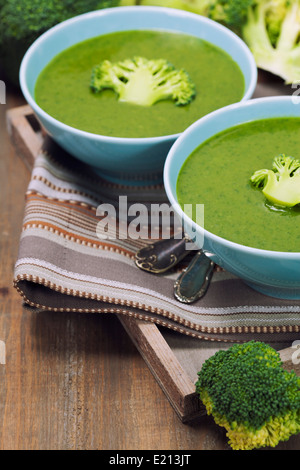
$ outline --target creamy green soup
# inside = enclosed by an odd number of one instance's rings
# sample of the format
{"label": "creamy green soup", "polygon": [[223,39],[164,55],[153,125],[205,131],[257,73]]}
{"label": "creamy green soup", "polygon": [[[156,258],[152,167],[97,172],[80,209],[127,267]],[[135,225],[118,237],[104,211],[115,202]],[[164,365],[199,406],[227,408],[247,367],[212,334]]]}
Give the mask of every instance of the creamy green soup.
{"label": "creamy green soup", "polygon": [[248,246],[269,250],[289,252],[300,252],[300,209],[299,205],[286,209],[273,206],[267,202],[261,190],[254,188],[249,179],[255,171],[264,168],[271,169],[274,157],[280,154],[285,154],[300,160],[300,118],[275,118],[246,123],[232,128],[214,136],[199,146],[186,161],[180,172],[177,183],[177,194],[179,202],[182,207],[186,204],[204,204],[204,226],[208,231],[232,241]]}
{"label": "creamy green soup", "polygon": [[[47,65],[38,78],[35,89],[35,98],[40,107],[53,117],[73,127],[96,134],[119,137],[149,137],[179,133],[200,117],[216,109],[241,100],[245,87],[244,78],[240,69],[227,53],[207,42],[185,34],[154,30],[138,30],[113,33],[93,38],[77,44],[59,54]],[[172,63],[176,69],[184,69],[196,86],[196,98],[187,106],[177,106],[171,101],[161,101],[148,107],[119,102],[116,93],[112,90],[105,90],[98,94],[93,93],[89,88],[92,68],[106,59],[115,62],[129,58],[140,56],[150,60],[162,58]]]}

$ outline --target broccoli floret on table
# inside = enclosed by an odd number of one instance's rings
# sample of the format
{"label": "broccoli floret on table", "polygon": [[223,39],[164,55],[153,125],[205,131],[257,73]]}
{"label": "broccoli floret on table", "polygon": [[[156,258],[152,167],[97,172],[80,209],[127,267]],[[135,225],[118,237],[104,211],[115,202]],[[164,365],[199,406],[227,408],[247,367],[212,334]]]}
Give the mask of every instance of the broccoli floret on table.
{"label": "broccoli floret on table", "polygon": [[273,204],[286,207],[292,207],[300,203],[300,161],[291,157],[281,154],[274,159],[272,170],[262,169],[255,172],[250,179],[253,185],[261,189],[266,198]]}
{"label": "broccoli floret on table", "polygon": [[216,423],[226,429],[229,442],[233,450],[249,450],[267,446],[274,447],[281,441],[288,440],[290,436],[300,432],[300,378],[293,372],[288,372],[283,369],[279,353],[270,346],[262,342],[250,341],[242,344],[236,344],[227,350],[220,350],[203,364],[196,383],[196,389],[208,413],[212,415]]}
{"label": "broccoli floret on table", "polygon": [[100,64],[93,68],[90,86],[93,92],[98,93],[105,89],[112,89],[117,93],[119,101],[122,101],[144,106],[150,106],[159,101],[170,99],[174,101],[176,105],[181,106],[190,103],[195,96],[195,87],[188,75],[183,69],[177,71],[175,67],[164,59],[149,60],[142,57],[136,57],[132,59],[128,59],[115,63],[105,60]]}

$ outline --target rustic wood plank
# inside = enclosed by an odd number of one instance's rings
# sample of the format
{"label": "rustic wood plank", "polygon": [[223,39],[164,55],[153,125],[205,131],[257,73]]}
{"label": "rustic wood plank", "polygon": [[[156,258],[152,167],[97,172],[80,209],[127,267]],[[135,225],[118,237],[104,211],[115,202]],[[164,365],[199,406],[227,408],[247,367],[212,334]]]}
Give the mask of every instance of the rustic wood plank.
{"label": "rustic wood plank", "polygon": [[131,338],[147,364],[152,373],[163,390],[182,422],[187,422],[200,417],[206,414],[204,408],[195,392],[195,385],[181,365],[155,324],[145,322],[125,317],[120,317],[120,321]]}
{"label": "rustic wood plank", "polygon": [[35,159],[42,145],[43,141],[41,128],[29,105],[24,105],[19,107],[9,109],[6,114],[6,120],[8,133],[10,134],[11,139],[28,169],[31,170]]}

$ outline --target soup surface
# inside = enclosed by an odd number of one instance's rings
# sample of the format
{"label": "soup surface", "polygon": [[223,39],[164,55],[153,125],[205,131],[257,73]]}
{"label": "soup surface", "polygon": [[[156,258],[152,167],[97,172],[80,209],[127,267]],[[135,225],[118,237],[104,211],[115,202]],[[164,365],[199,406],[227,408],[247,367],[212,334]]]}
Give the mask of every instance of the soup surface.
{"label": "soup surface", "polygon": [[[241,100],[245,87],[243,75],[237,64],[222,50],[200,39],[185,34],[154,30],[138,30],[113,33],[93,38],[77,44],[59,54],[47,65],[38,78],[35,89],[35,98],[40,107],[53,117],[73,127],[97,134],[119,137],[149,137],[179,133],[200,117],[218,108]],[[165,59],[172,63],[176,69],[185,69],[196,86],[197,97],[188,105],[179,107],[171,101],[162,101],[148,107],[119,102],[116,93],[112,90],[105,90],[97,95],[90,90],[90,80],[93,67],[105,59],[114,62],[139,56],[149,59]]]}
{"label": "soup surface", "polygon": [[254,188],[249,179],[255,171],[265,168],[272,169],[273,158],[280,154],[285,154],[300,160],[300,118],[277,118],[250,122],[237,126],[216,135],[199,146],[189,157],[184,164],[180,172],[177,183],[177,194],[180,205],[189,204],[204,204],[204,223],[205,229],[217,235],[232,241],[248,246],[268,250],[290,252],[300,252],[300,209],[299,205],[289,209],[275,207],[268,204],[260,189]]}

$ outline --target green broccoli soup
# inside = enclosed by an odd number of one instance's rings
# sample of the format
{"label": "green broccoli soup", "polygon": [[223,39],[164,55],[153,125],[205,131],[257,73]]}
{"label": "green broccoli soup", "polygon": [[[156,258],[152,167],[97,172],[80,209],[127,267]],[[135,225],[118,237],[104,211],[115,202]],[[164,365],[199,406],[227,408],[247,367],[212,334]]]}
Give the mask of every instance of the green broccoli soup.
{"label": "green broccoli soup", "polygon": [[[187,158],[179,173],[177,184],[177,195],[179,203],[183,208],[185,204],[204,204],[204,223],[205,229],[223,238],[248,246],[268,250],[290,252],[300,252],[300,191],[300,118],[287,117],[267,119],[249,122],[233,127],[214,136],[203,143]],[[282,206],[280,201],[286,201],[291,207]],[[265,183],[265,193],[261,189]],[[280,204],[273,203],[278,200]]]}
{"label": "green broccoli soup", "polygon": [[[234,102],[240,101],[243,96],[245,87],[244,78],[240,69],[227,53],[205,41],[186,34],[155,30],[138,30],[113,33],[93,38],[79,43],[58,54],[44,69],[38,77],[35,89],[35,98],[39,106],[50,115],[68,125],[88,132],[115,137],[148,137],[173,134],[181,132],[197,119],[214,110]],[[157,97],[145,100],[141,99],[145,93],[136,83],[139,79],[144,88],[149,85],[135,74],[129,94],[132,102],[132,96],[135,92],[140,94],[138,100],[145,105],[119,100],[116,91],[108,87],[97,94],[97,75],[93,74],[93,83],[91,87],[91,75],[97,64],[104,62],[98,70],[102,71],[109,61],[115,64],[120,61],[126,61],[138,57],[151,64],[155,61],[166,62],[185,75],[185,86],[191,85],[189,99],[184,101],[177,97],[177,103],[171,99],[164,99],[156,101]],[[163,87],[173,86],[168,77]]]}

